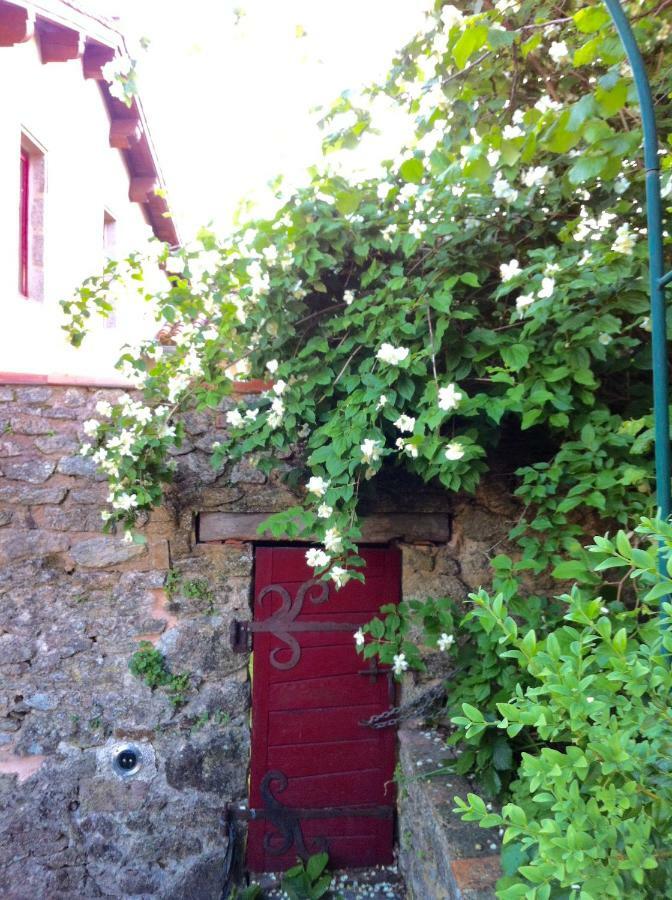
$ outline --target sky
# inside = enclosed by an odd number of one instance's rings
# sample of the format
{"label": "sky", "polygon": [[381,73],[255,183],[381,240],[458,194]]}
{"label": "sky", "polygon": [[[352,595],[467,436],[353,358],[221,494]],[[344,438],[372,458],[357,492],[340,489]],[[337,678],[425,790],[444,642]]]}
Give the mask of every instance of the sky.
{"label": "sky", "polygon": [[421,27],[427,0],[186,0],[105,0],[105,13],[118,16],[121,29],[131,37],[147,36],[151,44],[138,63],[139,89],[169,191],[169,202],[182,237],[188,240],[199,226],[212,222],[218,231],[230,230],[239,201],[251,196],[260,212],[267,208],[268,181],[281,173],[289,184],[305,181],[305,170],[320,159],[320,132],[313,107],[328,107],[344,89],[355,89],[382,77],[397,50]]}

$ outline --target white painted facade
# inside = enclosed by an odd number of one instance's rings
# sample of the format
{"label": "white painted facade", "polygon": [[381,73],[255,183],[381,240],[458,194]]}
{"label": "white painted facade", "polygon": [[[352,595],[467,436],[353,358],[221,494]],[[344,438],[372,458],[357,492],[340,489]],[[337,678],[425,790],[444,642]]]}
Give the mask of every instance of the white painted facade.
{"label": "white painted facade", "polygon": [[[0,49],[0,84],[4,85],[0,102],[0,298],[3,310],[0,328],[0,371],[107,381],[121,379],[114,366],[122,345],[150,335],[157,330],[149,309],[135,294],[120,301],[113,324],[97,319],[81,349],[70,347],[61,328],[63,319],[59,301],[68,298],[84,278],[101,270],[105,257],[104,219],[113,217],[114,249],[109,255],[118,256],[142,248],[152,233],[143,216],[142,207],[128,199],[129,179],[122,153],[109,145],[109,117],[97,82],[83,78],[81,60],[42,64],[35,39]],[[20,293],[20,155],[23,134],[44,151],[45,185],[43,208],[43,299],[29,299]],[[112,236],[108,225],[107,240]]]}

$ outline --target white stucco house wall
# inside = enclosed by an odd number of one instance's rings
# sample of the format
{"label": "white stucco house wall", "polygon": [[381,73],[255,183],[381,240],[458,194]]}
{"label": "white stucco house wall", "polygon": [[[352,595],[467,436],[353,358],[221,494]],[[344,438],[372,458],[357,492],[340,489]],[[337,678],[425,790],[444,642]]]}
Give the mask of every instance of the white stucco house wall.
{"label": "white stucco house wall", "polygon": [[64,0],[29,3],[0,1],[0,82],[3,86],[0,115],[0,300],[4,309],[0,340],[0,374],[16,375],[16,380],[59,382],[122,383],[114,365],[122,345],[151,335],[157,329],[150,310],[135,295],[119,299],[113,318],[97,321],[81,349],[70,348],[63,333],[60,305],[86,277],[100,271],[107,256],[120,256],[141,248],[152,235],[174,246],[179,241],[162,192],[154,193],[164,185],[144,114],[137,96],[130,109],[112,95],[101,71],[105,63],[126,52],[122,36],[108,23]]}

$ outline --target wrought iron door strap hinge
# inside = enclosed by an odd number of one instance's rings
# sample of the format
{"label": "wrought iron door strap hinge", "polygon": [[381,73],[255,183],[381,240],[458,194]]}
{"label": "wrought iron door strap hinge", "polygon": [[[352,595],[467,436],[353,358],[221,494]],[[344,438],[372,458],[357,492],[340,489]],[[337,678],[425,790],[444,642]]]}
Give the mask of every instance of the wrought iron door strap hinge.
{"label": "wrought iron door strap hinge", "polygon": [[312,808],[308,809],[287,807],[279,801],[271,788],[272,783],[277,783],[276,792],[281,794],[288,786],[288,777],[281,770],[269,770],[261,781],[260,790],[264,807],[260,809],[252,808],[248,809],[232,804],[228,806],[229,815],[236,819],[241,819],[249,821],[262,820],[267,821],[276,831],[265,834],[263,838],[263,847],[268,856],[280,856],[286,853],[293,847],[298,855],[305,860],[315,853],[328,851],[327,837],[321,836],[312,839],[312,848],[309,850],[305,843],[301,826],[301,819],[323,820],[338,817],[354,817],[391,819],[394,815],[392,806],[373,805]]}
{"label": "wrought iron door strap hinge", "polygon": [[[320,589],[317,596],[308,596],[312,604],[320,605],[328,601],[328,587],[324,582],[314,579],[301,584],[294,601],[284,586],[276,584],[266,586],[259,594],[256,602],[261,606],[265,598],[272,594],[279,595],[281,602],[280,608],[266,619],[252,622],[233,620],[230,630],[231,647],[236,652],[250,652],[252,633],[269,633],[284,643],[287,646],[276,648],[271,652],[270,661],[273,667],[280,670],[292,669],[299,662],[301,655],[301,648],[293,633],[322,631],[329,632],[355,632],[360,626],[359,624],[323,621],[296,621],[303,608],[304,600],[311,590],[316,587]],[[278,657],[288,650],[291,651],[290,659],[283,661]]]}

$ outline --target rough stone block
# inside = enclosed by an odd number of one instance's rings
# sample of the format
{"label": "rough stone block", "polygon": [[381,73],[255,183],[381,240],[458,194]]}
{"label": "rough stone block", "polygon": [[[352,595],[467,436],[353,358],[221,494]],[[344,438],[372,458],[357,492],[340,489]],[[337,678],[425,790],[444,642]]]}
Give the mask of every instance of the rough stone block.
{"label": "rough stone block", "polygon": [[39,458],[27,459],[24,458],[20,460],[10,460],[2,464],[5,477],[14,480],[27,482],[31,484],[42,484],[50,477],[56,468],[56,464],[52,461]]}
{"label": "rough stone block", "polygon": [[80,541],[71,548],[71,555],[75,563],[86,568],[102,568],[127,562],[132,559],[142,556],[147,553],[146,545],[127,543],[121,539],[113,537],[95,537]]}
{"label": "rough stone block", "polygon": [[12,530],[3,532],[0,536],[0,565],[6,565],[19,560],[49,555],[67,550],[70,545],[70,538],[67,534],[36,530]]}
{"label": "rough stone block", "polygon": [[35,487],[22,482],[8,482],[0,485],[0,502],[24,505],[59,504],[66,496],[67,488],[63,486],[45,487]]}

